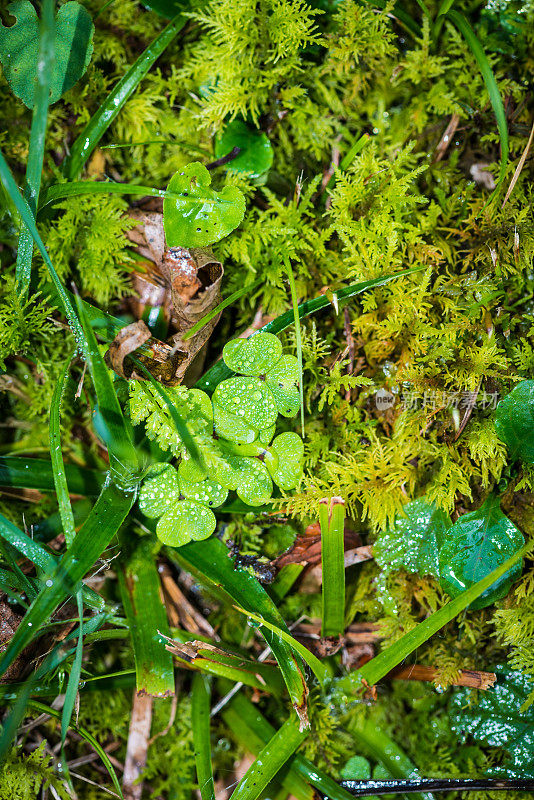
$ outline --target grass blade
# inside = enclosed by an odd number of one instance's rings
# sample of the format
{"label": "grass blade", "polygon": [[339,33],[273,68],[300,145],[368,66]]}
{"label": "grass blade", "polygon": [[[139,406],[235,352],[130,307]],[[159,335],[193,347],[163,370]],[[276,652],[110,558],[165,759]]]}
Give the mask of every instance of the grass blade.
{"label": "grass blade", "polygon": [[319,517],[321,532],[322,588],[322,637],[337,636],[343,633],[345,626],[345,578],[344,555],[344,502],[342,498],[334,497],[329,502],[326,498],[320,501],[319,508]]}
{"label": "grass blade", "polygon": [[186,341],[196,334],[200,330],[209,322],[226,308],[231,305],[243,295],[253,291],[261,285],[263,279],[258,279],[252,283],[238,290],[230,295],[204,316],[196,323],[181,337],[182,341]]}
{"label": "grass blade", "polygon": [[300,730],[298,718],[292,715],[272,737],[264,747],[255,761],[245,774],[232,794],[230,800],[256,800],[304,740],[308,732]]}
{"label": "grass blade", "polygon": [[75,656],[71,669],[68,681],[61,718],[61,744],[63,747],[68,730],[70,724],[78,690],[82,666],[83,650],[83,608],[82,593],[80,590],[76,596],[79,618],[79,622],[78,637]]}
{"label": "grass blade", "polygon": [[87,317],[84,306],[77,294],[76,301],[88,345],[86,359],[96,393],[98,409],[99,432],[104,440],[109,453],[111,471],[128,485],[138,468],[138,460],[136,451],[132,441],[131,432],[126,423],[109,372],[99,351],[94,332]]}
{"label": "grass blade", "polygon": [[202,800],[215,800],[215,794],[211,755],[210,728],[210,702],[211,692],[209,680],[202,673],[198,673],[193,677],[192,692],[192,723],[194,750],[198,784]]}
{"label": "grass blade", "polygon": [[284,263],[288,277],[290,288],[293,311],[293,315],[295,328],[295,338],[297,354],[299,374],[300,408],[301,430],[302,439],[305,437],[304,408],[303,381],[302,350],[302,341],[298,300],[293,270],[289,258],[284,255]]}
{"label": "grass blade", "polygon": [[[34,489],[41,491],[55,491],[54,476],[52,462],[47,460],[12,456],[0,457],[0,486]],[[98,471],[67,464],[65,470],[69,493],[87,496],[99,496],[106,475]]]}
{"label": "grass blade", "polygon": [[76,592],[78,583],[101,555],[121,525],[133,504],[135,493],[123,491],[112,483],[105,487],[71,547],[62,557],[50,576],[49,585],[44,587],[33,602],[0,659],[0,675],[4,673],[12,662],[37,633],[40,625],[46,622],[56,607],[70,595]]}
{"label": "grass blade", "polygon": [[52,573],[56,567],[56,559],[39,544],[35,542],[32,538],[18,528],[9,520],[0,514],[0,536],[20,553],[31,561],[42,570],[45,574]]}
{"label": "grass blade", "polygon": [[[343,301],[351,298],[370,289],[387,284],[389,281],[422,271],[425,267],[418,267],[383,277],[356,283],[335,292],[340,306]],[[221,359],[207,371],[194,386],[205,391],[212,392],[221,381],[234,374]],[[326,296],[322,295],[298,304],[298,315],[300,320],[332,304]],[[260,330],[277,334],[294,324],[295,317],[293,309],[285,312],[264,326]]]}
{"label": "grass blade", "polygon": [[501,160],[498,181],[493,196],[496,197],[505,178],[509,152],[508,131],[504,107],[497,83],[489,62],[479,40],[464,15],[452,9],[446,13],[446,17],[453,23],[462,35],[478,63],[489,97],[495,116],[500,139],[501,151]]}
{"label": "grass blade", "polygon": [[69,180],[73,180],[78,176],[89,157],[106,131],[137,87],[155,62],[185,25],[187,18],[180,14],[174,17],[171,21],[140,56],[114,88],[72,145],[70,154],[64,165],[64,174]]}
{"label": "grass blade", "polygon": [[[44,154],[49,102],[50,82],[54,67],[55,57],[55,37],[54,0],[43,0],[41,7],[39,46],[34,102],[24,192],[24,196],[33,215],[35,217],[39,195]],[[27,295],[30,283],[33,248],[33,237],[26,227],[22,227],[19,236],[16,266],[17,287],[23,302]]]}
{"label": "grass blade", "polygon": [[71,183],[56,184],[48,188],[44,194],[39,206],[38,216],[42,216],[44,211],[57,201],[81,195],[109,194],[130,195],[138,195],[165,198],[166,190],[137,184],[117,183],[110,181],[76,181]]}
{"label": "grass blade", "polygon": [[366,686],[373,685],[379,681],[392,669],[453,619],[504,574],[532,548],[532,542],[528,542],[525,546],[488,575],[431,615],[361,668],[340,679],[336,683],[336,691],[340,692],[353,690],[360,691]]}
{"label": "grass blade", "polygon": [[135,547],[126,553],[118,574],[122,601],[132,641],[136,671],[136,691],[158,697],[173,696],[175,688],[173,659],[158,635],[159,631],[165,636],[170,636],[166,612],[160,597],[160,582],[155,559],[153,542],[146,538],[140,540]]}
{"label": "grass blade", "polygon": [[[279,630],[286,627],[278,610],[264,589],[254,577],[245,571],[236,571],[228,555],[227,549],[221,541],[214,537],[201,542],[192,542],[175,550],[169,550],[169,556],[194,575],[211,590],[226,601],[230,600],[248,611],[256,610],[261,613],[262,619],[274,622]],[[299,660],[280,634],[262,631],[267,643],[270,647],[278,663],[295,709],[301,718],[306,721],[307,688]]]}
{"label": "grass blade", "polygon": [[60,427],[60,415],[61,401],[67,382],[71,360],[70,356],[66,363],[62,374],[54,390],[50,411],[49,433],[51,462],[59,508],[67,546],[71,545],[76,535],[75,530],[74,518],[70,501],[61,444]]}

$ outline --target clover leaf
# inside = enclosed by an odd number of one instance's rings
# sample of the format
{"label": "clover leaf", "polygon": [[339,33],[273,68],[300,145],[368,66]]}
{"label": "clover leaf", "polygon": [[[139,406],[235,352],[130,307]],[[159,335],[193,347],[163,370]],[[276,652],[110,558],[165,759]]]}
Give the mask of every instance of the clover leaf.
{"label": "clover leaf", "polygon": [[[38,16],[32,3],[27,0],[19,0],[8,5],[9,13],[16,18],[16,23],[8,28],[0,24],[0,59],[4,74],[14,94],[29,108],[33,108],[36,84],[40,28]],[[93,50],[92,42],[94,30],[92,19],[85,8],[73,0],[61,6],[55,18],[55,62],[50,81],[50,104],[55,103],[69,89],[73,86],[84,73],[90,61]]]}
{"label": "clover leaf", "polygon": [[223,349],[223,359],[227,366],[235,372],[247,376],[258,376],[265,373],[277,363],[282,354],[282,346],[280,340],[273,334],[266,332],[259,332],[248,339],[238,338],[227,343]]}
{"label": "clover leaf", "polygon": [[233,231],[242,221],[245,210],[245,199],[238,187],[226,186],[219,193],[211,188],[211,177],[206,167],[199,162],[194,162],[187,165],[182,172],[175,173],[170,182],[164,197],[163,206],[164,230],[168,247],[204,247],[220,240]]}
{"label": "clover leaf", "polygon": [[225,411],[242,418],[248,425],[257,430],[270,427],[276,422],[278,412],[273,396],[265,382],[257,378],[245,377],[235,377],[221,382],[217,387],[213,395],[213,403]]}
{"label": "clover leaf", "polygon": [[216,518],[212,511],[204,505],[198,502],[183,499],[170,508],[159,520],[156,527],[156,534],[162,543],[178,548],[192,540],[196,541],[206,539],[216,530]]}
{"label": "clover leaf", "polygon": [[298,386],[299,374],[298,361],[294,356],[286,355],[281,357],[277,363],[267,374],[267,384],[274,399],[277,410],[283,416],[290,417],[296,414],[300,406],[300,394]]}
{"label": "clover leaf", "polygon": [[240,416],[235,413],[232,413],[222,406],[214,399],[213,403],[214,425],[214,429],[218,436],[236,442],[249,443],[253,442],[257,435],[256,429],[249,424]]}
{"label": "clover leaf", "polygon": [[237,456],[228,456],[228,462],[237,473],[239,480],[236,488],[238,496],[244,502],[252,506],[265,504],[270,499],[273,488],[272,480],[267,469],[263,463],[254,458]]}
{"label": "clover leaf", "polygon": [[272,165],[273,159],[273,152],[271,144],[266,134],[252,128],[241,120],[234,120],[225,127],[221,134],[217,136],[215,143],[215,154],[218,159],[228,155],[236,147],[240,147],[240,153],[227,164],[227,171],[246,172],[253,178],[259,177],[268,171]]}
{"label": "clover leaf", "polygon": [[139,492],[139,507],[143,514],[150,518],[160,517],[174,503],[180,500],[180,486],[176,469],[169,464],[157,464],[151,468]]}
{"label": "clover leaf", "polygon": [[276,436],[270,450],[277,456],[277,467],[273,470],[266,460],[266,464],[275,483],[283,490],[287,490],[295,488],[302,474],[304,447],[303,442],[299,435],[293,432],[285,432]]}
{"label": "clover leaf", "polygon": [[[524,544],[524,536],[509,519],[501,512],[499,496],[490,496],[477,511],[462,515],[448,531],[447,536],[439,552],[440,583],[450,596],[455,598],[465,590],[486,576],[519,550]],[[521,575],[523,561],[519,561],[470,605],[470,609],[481,609],[506,596],[515,580]]]}
{"label": "clover leaf", "polygon": [[213,480],[207,479],[197,483],[190,483],[182,479],[180,481],[180,489],[181,493],[186,499],[196,501],[210,507],[217,507],[223,504],[227,498],[228,494],[228,490]]}

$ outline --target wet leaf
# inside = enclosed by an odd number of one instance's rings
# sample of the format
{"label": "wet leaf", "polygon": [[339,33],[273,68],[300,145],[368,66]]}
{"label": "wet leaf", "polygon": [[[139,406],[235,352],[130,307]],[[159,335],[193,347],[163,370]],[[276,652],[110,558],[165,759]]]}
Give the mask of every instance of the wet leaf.
{"label": "wet leaf", "polygon": [[214,427],[217,434],[222,437],[231,441],[242,443],[249,443],[253,442],[257,435],[256,429],[250,425],[241,417],[224,409],[214,398],[213,406],[214,422]]}
{"label": "wet leaf", "polygon": [[234,120],[226,126],[215,142],[215,153],[217,160],[229,154],[236,147],[240,148],[240,153],[227,164],[226,169],[235,172],[246,172],[253,178],[259,177],[271,168],[273,160],[273,152],[271,144],[266,134],[256,130],[240,120]]}
{"label": "wet leaf", "polygon": [[[447,537],[439,553],[440,583],[445,590],[453,598],[457,597],[466,589],[485,577],[521,549],[524,543],[524,536],[501,511],[499,497],[493,496],[486,500],[480,508],[459,518],[447,533]],[[473,609],[484,608],[507,595],[513,582],[520,576],[522,569],[521,559],[497,581],[485,591],[469,606]]]}
{"label": "wet leaf", "polygon": [[287,490],[295,488],[302,474],[303,464],[304,447],[303,442],[299,435],[293,432],[284,432],[276,437],[270,449],[274,451],[278,458],[278,465],[276,469],[270,471],[274,482],[282,489]]}
{"label": "wet leaf", "polygon": [[226,411],[241,418],[249,425],[257,430],[271,427],[276,421],[278,414],[274,399],[265,382],[257,378],[247,377],[235,377],[221,382],[217,387],[213,396],[213,402]]}
{"label": "wet leaf", "polygon": [[166,196],[163,203],[164,227],[168,247],[204,247],[220,240],[233,231],[242,221],[245,210],[245,199],[238,187],[228,186],[224,187],[221,192],[217,192],[210,187],[211,177],[206,167],[199,162],[193,162],[185,167],[183,172],[175,174],[169,183],[168,190],[172,197]]}
{"label": "wet leaf", "polygon": [[267,378],[267,384],[272,394],[278,411],[282,416],[291,417],[295,415],[299,409],[300,405],[299,378],[299,368],[298,361],[294,356],[288,355],[284,355],[268,373]]}
{"label": "wet leaf", "polygon": [[238,474],[238,481],[236,489],[239,497],[244,502],[252,506],[265,504],[270,498],[272,493],[273,487],[271,479],[265,465],[256,459],[247,457],[233,456],[229,456],[227,460],[231,466]]}
{"label": "wet leaf", "polygon": [[505,442],[509,450],[511,459],[519,458],[527,463],[534,463],[534,380],[525,380],[520,383],[502,400],[497,405],[495,424],[495,428],[499,438]]}
{"label": "wet leaf", "polygon": [[182,495],[187,499],[196,501],[210,507],[217,507],[221,505],[226,501],[228,494],[228,489],[224,488],[213,480],[207,479],[197,483],[191,483],[180,479],[180,490]]}
{"label": "wet leaf", "polygon": [[373,553],[377,564],[388,572],[403,568],[412,573],[439,575],[438,552],[452,523],[446,513],[436,507],[423,496],[405,505],[403,509],[405,516],[397,517],[394,526],[382,533],[374,544]]}
{"label": "wet leaf", "polygon": [[227,343],[223,349],[223,359],[227,366],[235,372],[247,376],[258,376],[265,373],[274,367],[282,355],[282,345],[277,336],[267,332],[261,332],[254,335],[249,339],[238,338]]}
{"label": "wet leaf", "polygon": [[143,514],[150,518],[158,518],[168,510],[171,505],[180,499],[180,488],[176,469],[169,464],[158,464],[151,467],[139,493],[139,507]]}
{"label": "wet leaf", "polygon": [[510,757],[502,767],[494,768],[490,774],[514,777],[534,777],[534,704],[524,708],[525,703],[534,690],[534,685],[530,679],[518,671],[511,670],[505,666],[498,666],[494,669],[497,674],[497,682],[494,687],[479,695],[480,702],[476,702],[472,691],[468,689],[457,691],[453,696],[449,707],[451,727],[464,741],[468,735],[491,746],[503,747],[508,753]]}
{"label": "wet leaf", "polygon": [[156,533],[158,537],[164,544],[174,547],[179,547],[193,540],[197,541],[208,538],[216,529],[216,518],[210,509],[198,502],[187,500],[183,500],[178,502],[161,517],[156,527]]}
{"label": "wet leaf", "polygon": [[[18,0],[8,6],[9,13],[16,18],[16,22],[9,28],[0,24],[0,58],[5,76],[14,94],[29,108],[33,108],[36,83],[39,41],[39,20],[33,5],[27,0]],[[90,61],[93,49],[92,42],[94,27],[88,11],[76,2],[70,1],[61,6],[55,18],[55,62],[50,83],[50,104],[54,103],[69,89],[73,86],[84,73]]]}
{"label": "wet leaf", "polygon": [[187,9],[187,4],[183,3],[178,0],[144,0],[143,5],[152,10],[161,16],[171,19],[183,10]]}
{"label": "wet leaf", "polygon": [[369,762],[365,757],[356,755],[351,757],[340,771],[340,778],[343,780],[368,780],[371,776],[371,767]]}

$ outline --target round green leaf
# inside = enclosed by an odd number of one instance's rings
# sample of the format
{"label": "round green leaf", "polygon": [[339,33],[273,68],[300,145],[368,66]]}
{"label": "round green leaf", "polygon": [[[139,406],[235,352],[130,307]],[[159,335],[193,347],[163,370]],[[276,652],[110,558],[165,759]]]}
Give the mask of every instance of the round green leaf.
{"label": "round green leaf", "polygon": [[267,428],[273,425],[277,418],[277,410],[274,399],[265,382],[257,378],[247,377],[236,377],[221,382],[217,387],[213,395],[213,404],[236,416],[241,418],[249,425],[257,430]]}
{"label": "round green leaf", "polygon": [[[447,537],[439,552],[440,583],[450,596],[454,598],[486,576],[519,550],[524,545],[524,537],[516,527],[501,511],[498,497],[489,497],[478,510],[461,516],[448,532]],[[483,608],[506,596],[513,582],[521,575],[523,561],[519,561],[477,599],[469,608],[476,609]]]}
{"label": "round green leaf", "polygon": [[534,380],[525,380],[520,383],[502,400],[497,405],[495,424],[495,428],[499,438],[505,442],[508,447],[511,459],[520,459],[529,464],[534,464]]}
{"label": "round green leaf", "polygon": [[182,460],[179,465],[178,469],[179,483],[185,482],[193,484],[196,484],[202,481],[206,478],[206,472],[200,469],[196,462],[187,455],[182,458]]}
{"label": "round green leaf", "polygon": [[302,474],[304,447],[302,440],[299,435],[293,432],[284,432],[276,437],[271,447],[277,457],[278,463],[277,468],[273,470],[268,462],[266,462],[274,482],[282,489],[287,490],[295,488]]}
{"label": "round green leaf", "polygon": [[[16,18],[16,22],[10,28],[0,24],[0,58],[4,74],[13,92],[29,108],[33,108],[36,79],[39,43],[39,20],[34,7],[28,0],[18,0],[8,6],[9,13]],[[90,61],[93,50],[92,40],[94,31],[92,19],[86,9],[75,1],[61,5],[55,18],[55,62],[50,84],[50,104],[56,102],[67,90],[71,88],[84,73]]]}
{"label": "round green leaf", "polygon": [[208,538],[214,531],[216,527],[216,519],[211,509],[197,502],[189,500],[183,500],[174,504],[159,520],[156,527],[156,534],[162,543],[175,547],[179,547],[192,540],[202,540]]}
{"label": "round green leaf", "polygon": [[260,332],[248,339],[238,338],[227,343],[223,349],[223,359],[228,367],[239,374],[249,376],[256,376],[266,373],[278,362],[282,354],[282,346],[280,340],[273,334],[266,332]]}
{"label": "round green leaf", "polygon": [[141,488],[138,501],[140,509],[144,515],[150,518],[160,517],[166,511],[180,498],[180,489],[177,470],[169,464],[158,464],[151,468]]}
{"label": "round green leaf", "polygon": [[261,462],[254,458],[235,456],[228,456],[228,462],[238,475],[237,494],[242,501],[252,506],[261,505],[267,502],[270,498],[272,493],[273,487],[271,479],[265,465]]}
{"label": "round green leaf", "polygon": [[340,776],[342,780],[369,780],[371,776],[371,767],[369,762],[365,757],[356,755],[351,757],[340,771]]}
{"label": "round green leaf", "polygon": [[246,443],[252,443],[256,437],[257,432],[254,428],[247,424],[243,418],[232,413],[223,408],[214,400],[213,404],[214,422],[214,428],[217,435],[230,441]]}
{"label": "round green leaf", "polygon": [[267,428],[260,430],[258,435],[258,439],[261,444],[265,446],[269,445],[275,433],[276,429],[276,425],[273,425]]}
{"label": "round green leaf", "polygon": [[298,361],[294,356],[286,355],[281,357],[274,367],[268,372],[267,379],[267,384],[273,396],[278,411],[282,416],[291,417],[295,415],[300,408],[299,376]]}
{"label": "round green leaf", "polygon": [[229,154],[235,147],[239,147],[241,152],[227,164],[226,169],[235,172],[245,172],[254,178],[259,177],[271,168],[273,160],[273,152],[271,144],[266,134],[252,128],[240,120],[234,120],[225,127],[221,134],[217,136],[215,143],[215,153],[217,160]]}
{"label": "round green leaf", "polygon": [[198,483],[191,483],[181,479],[180,484],[181,493],[187,500],[193,500],[210,507],[217,507],[221,505],[226,501],[228,494],[228,490],[213,480],[207,479]]}
{"label": "round green leaf", "polygon": [[183,171],[174,175],[169,184],[163,203],[164,227],[167,247],[203,247],[219,241],[233,231],[242,221],[245,210],[245,198],[237,187],[225,186],[220,193],[210,188],[211,177],[206,167],[199,162],[193,162],[185,167]]}

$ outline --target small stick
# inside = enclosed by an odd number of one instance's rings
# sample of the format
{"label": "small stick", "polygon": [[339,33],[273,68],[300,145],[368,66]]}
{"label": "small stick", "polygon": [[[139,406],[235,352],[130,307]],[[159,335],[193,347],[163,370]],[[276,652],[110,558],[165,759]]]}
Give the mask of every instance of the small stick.
{"label": "small stick", "polygon": [[[474,670],[460,670],[458,679],[453,681],[452,685],[474,688],[485,690],[493,686],[496,680],[496,673],[485,672]],[[394,668],[386,677],[391,679],[408,680],[426,681],[430,682],[435,680],[438,674],[438,670],[430,666],[424,666],[416,664],[408,667]]]}
{"label": "small stick", "polygon": [[146,764],[152,717],[152,710],[153,698],[149,695],[134,691],[131,716],[123,778],[123,790],[125,800],[141,800],[143,789],[143,782],[141,776]]}
{"label": "small stick", "polygon": [[222,166],[228,163],[236,158],[241,152],[241,147],[235,146],[227,155],[205,165],[207,170],[211,170],[217,167]]}

